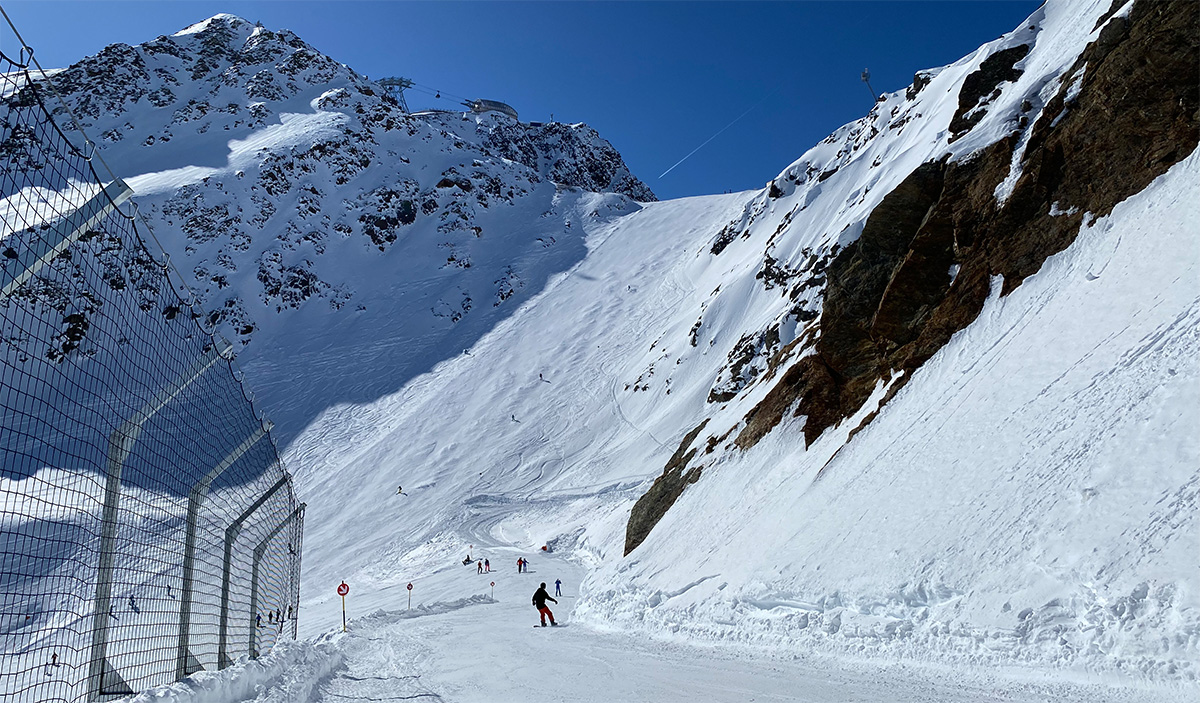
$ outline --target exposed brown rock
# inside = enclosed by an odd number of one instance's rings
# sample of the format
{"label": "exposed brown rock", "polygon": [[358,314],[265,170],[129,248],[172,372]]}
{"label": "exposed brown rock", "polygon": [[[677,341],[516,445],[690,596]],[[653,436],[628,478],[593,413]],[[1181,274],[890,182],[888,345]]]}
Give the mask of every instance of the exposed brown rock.
{"label": "exposed brown rock", "polygon": [[906,99],[911,101],[915,99],[920,93],[932,80],[933,75],[929,72],[918,72],[914,74],[913,82],[906,90]]}
{"label": "exposed brown rock", "polygon": [[[1067,105],[1068,79],[1034,125],[1014,193],[1002,207],[994,199],[995,186],[1007,176],[1016,135],[994,144],[963,163],[923,165],[883,200],[866,222],[862,236],[832,262],[815,354],[796,363],[747,417],[747,424],[735,442],[742,449],[751,446],[778,424],[789,407],[805,417],[806,444],[861,407],[877,383],[899,369],[906,371],[902,384],[957,332],[975,320],[988,294],[992,275],[1002,275],[1004,295],[1040,269],[1045,259],[1072,244],[1086,213],[1103,216],[1195,149],[1200,136],[1200,18],[1189,1],[1136,3],[1128,20],[1113,18],[1067,74],[1086,68],[1076,100]],[[950,265],[961,267],[951,286]],[[1049,214],[1054,203],[1068,214]]]}
{"label": "exposed brown rock", "polygon": [[696,467],[686,471],[687,465],[698,451],[694,448],[689,451],[689,447],[710,420],[706,419],[685,436],[676,451],[669,460],[662,474],[645,494],[635,502],[628,522],[624,554],[627,555],[643,542],[652,529],[683,492],[685,487],[699,479],[701,467]]}
{"label": "exposed brown rock", "polygon": [[1110,18],[1125,5],[1127,0],[1112,0],[1110,7],[1104,14],[1099,17],[1092,29],[1093,31],[1104,25],[1106,21]]}
{"label": "exposed brown rock", "polygon": [[959,105],[949,125],[950,132],[957,136],[967,131],[980,121],[986,113],[986,107],[980,107],[981,102],[985,105],[998,95],[1000,83],[1016,81],[1024,72],[1015,68],[1015,64],[1028,54],[1030,47],[1024,44],[994,53],[983,61],[977,70],[968,75],[964,80],[960,89]]}
{"label": "exposed brown rock", "polygon": [[[806,427],[810,424],[828,426],[840,418],[838,393],[843,384],[843,379],[818,355],[808,355],[784,372],[776,386],[745,417],[746,425],[733,442],[740,449],[750,448],[781,422],[785,414],[804,398],[813,398],[812,408],[820,416],[807,418]],[[804,413],[797,411],[797,416]]]}

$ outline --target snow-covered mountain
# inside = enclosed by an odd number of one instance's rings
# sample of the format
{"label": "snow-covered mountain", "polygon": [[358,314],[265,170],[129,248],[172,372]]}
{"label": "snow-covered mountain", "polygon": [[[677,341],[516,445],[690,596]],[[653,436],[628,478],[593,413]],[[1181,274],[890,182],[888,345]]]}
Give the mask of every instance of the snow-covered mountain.
{"label": "snow-covered mountain", "polygon": [[285,439],[304,427],[314,409],[339,402],[372,400],[429,368],[448,351],[467,347],[501,315],[540,288],[549,273],[565,269],[583,255],[579,226],[583,218],[606,218],[655,199],[652,192],[629,172],[617,151],[586,124],[522,123],[500,113],[442,112],[406,113],[378,85],[313,49],[289,31],[271,31],[231,15],[219,15],[175,33],[135,46],[116,44],[52,76],[54,86],[97,144],[102,157],[137,193],[136,202],[176,264],[190,280],[210,322],[245,346],[242,363],[256,369],[257,386]]}
{"label": "snow-covered mountain", "polygon": [[[247,371],[273,415],[295,427],[286,455],[307,501],[303,630],[314,636],[340,623],[333,585],[349,581],[360,620],[356,647],[412,654],[404,665],[437,674],[416,634],[398,626],[408,582],[435,611],[486,603],[487,588],[459,563],[465,553],[547,566],[568,558],[584,579],[569,617],[595,631],[741,646],[782,659],[802,654],[957,665],[957,673],[1022,666],[1060,678],[1098,675],[1106,682],[1170,682],[1160,700],[1184,699],[1200,682],[1200,532],[1195,511],[1200,493],[1200,252],[1193,237],[1200,212],[1200,25],[1189,0],[1051,0],[1017,28],[951,65],[927,71],[807,152],[760,191],[653,203],[613,157],[597,177],[574,146],[518,146],[530,130],[501,117],[402,116],[348,70],[292,94],[287,71],[254,72],[227,58],[129,49],[228,90],[207,67],[220,59],[243,97],[274,106],[261,123],[246,104],[217,118],[217,101],[186,131],[153,112],[171,140],[140,126],[104,149],[130,179],[175,262],[205,281],[203,294],[228,324],[245,325]],[[294,48],[291,38],[218,17],[166,42],[173,47],[241,42]],[[331,665],[313,665],[311,674],[275,673],[277,701],[299,686],[326,687]],[[208,118],[235,131],[215,154],[185,147]],[[460,625],[452,650],[493,652],[501,638]],[[590,133],[559,125],[542,128],[594,146]],[[72,98],[85,114],[87,82],[77,78]],[[116,129],[105,108],[90,118]],[[492,576],[504,590],[515,573]]]}
{"label": "snow-covered mountain", "polygon": [[[919,73],[910,88],[884,96],[867,117],[842,128],[805,154],[760,192],[655,203],[610,222],[587,222],[589,255],[464,353],[374,404],[328,412],[291,445],[293,460],[314,496],[308,574],[310,612],[325,612],[331,582],[350,577],[383,606],[402,582],[456,562],[473,545],[549,546],[593,566],[573,617],[599,627],[808,651],[991,664],[1026,662],[1194,681],[1200,631],[1194,510],[1200,451],[1195,439],[1200,371],[1195,360],[1200,264],[1187,223],[1197,216],[1197,18],[1188,3],[1052,1],[1018,28],[952,65]],[[395,483],[414,490],[398,505]]]}

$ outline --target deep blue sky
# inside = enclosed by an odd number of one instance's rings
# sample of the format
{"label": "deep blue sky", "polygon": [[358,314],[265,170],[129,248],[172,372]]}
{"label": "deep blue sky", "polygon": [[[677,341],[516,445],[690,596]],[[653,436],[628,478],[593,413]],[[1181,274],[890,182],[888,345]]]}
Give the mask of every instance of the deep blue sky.
{"label": "deep blue sky", "polygon": [[[866,113],[873,103],[858,74],[869,66],[876,91],[894,91],[909,84],[916,70],[948,64],[1015,27],[1042,3],[1034,0],[931,2],[354,2],[222,2],[210,0],[91,2],[5,0],[2,4],[46,68],[65,66],[114,42],[139,43],[177,30],[219,12],[229,12],[274,29],[289,28],[320,51],[374,78],[397,74],[457,96],[494,98],[512,104],[525,120],[585,121],[620,149],[631,169],[662,198],[758,188],[837,127]],[[754,104],[756,108],[664,178],[658,175]],[[454,105],[414,91],[408,100],[411,108]]]}

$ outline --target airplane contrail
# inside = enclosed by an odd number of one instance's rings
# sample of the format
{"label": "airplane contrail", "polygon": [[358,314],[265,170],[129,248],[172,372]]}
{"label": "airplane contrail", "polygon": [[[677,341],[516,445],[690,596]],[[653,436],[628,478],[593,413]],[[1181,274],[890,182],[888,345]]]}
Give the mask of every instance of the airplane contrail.
{"label": "airplane contrail", "polygon": [[665,171],[659,176],[659,180],[685,161],[710,142],[748,114],[766,101],[771,96],[769,95],[757,103],[749,108],[733,120],[720,130],[710,137]]}

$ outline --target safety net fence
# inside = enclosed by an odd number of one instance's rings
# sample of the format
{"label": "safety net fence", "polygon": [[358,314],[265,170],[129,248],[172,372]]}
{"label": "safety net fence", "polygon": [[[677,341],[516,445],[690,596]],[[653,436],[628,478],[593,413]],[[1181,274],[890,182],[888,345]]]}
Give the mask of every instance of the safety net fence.
{"label": "safety net fence", "polygon": [[304,505],[298,502],[266,421],[255,408],[226,342],[211,330],[183,281],[132,206],[130,188],[111,174],[11,25],[0,49],[0,701],[107,701],[264,653],[285,637],[296,637]]}

